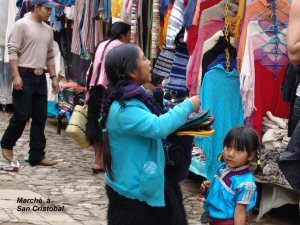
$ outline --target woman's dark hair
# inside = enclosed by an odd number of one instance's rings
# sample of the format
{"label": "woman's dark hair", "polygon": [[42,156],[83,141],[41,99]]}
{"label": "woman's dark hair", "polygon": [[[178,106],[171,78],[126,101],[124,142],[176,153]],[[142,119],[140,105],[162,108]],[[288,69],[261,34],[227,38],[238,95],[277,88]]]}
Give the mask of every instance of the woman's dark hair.
{"label": "woman's dark hair", "polygon": [[[102,110],[101,117],[102,115],[101,126],[102,130],[106,128],[106,124],[109,112],[109,108],[114,100],[120,100],[122,88],[132,82],[132,79],[129,73],[139,69],[138,59],[139,55],[138,47],[135,45],[129,44],[125,44],[117,47],[113,49],[107,54],[105,62],[105,69],[109,83],[109,85],[105,93],[103,101]],[[107,132],[103,132],[102,138],[103,150],[103,159],[104,167],[108,173],[111,179],[113,179],[113,175],[111,167],[112,163],[111,151],[110,150],[109,138]],[[121,105],[124,105],[124,102],[120,102]]]}
{"label": "woman's dark hair", "polygon": [[117,39],[120,39],[121,35],[127,35],[128,32],[131,31],[131,26],[128,24],[120,21],[113,23],[108,33],[108,35],[101,43],[105,41],[109,40],[105,47],[104,48],[104,52],[109,43]]}
{"label": "woman's dark hair", "polygon": [[[131,30],[131,26],[125,23],[120,21],[113,24],[112,25],[108,36],[101,42],[97,45],[96,50],[97,51],[98,46],[102,43],[106,41],[107,41],[107,42],[104,47],[103,50],[104,53],[107,47],[111,42],[120,38],[122,36],[120,35],[125,35]],[[89,73],[86,82],[86,86],[88,89],[92,78],[93,70],[92,70],[94,62],[92,59],[92,61],[89,70],[88,69]],[[100,61],[101,63],[105,54],[102,53],[102,57],[101,57]],[[110,40],[108,41],[106,40]],[[99,68],[101,68],[100,66]]]}
{"label": "woman's dark hair", "polygon": [[231,129],[226,136],[223,143],[223,147],[235,147],[240,151],[246,150],[249,156],[252,152],[258,152],[260,148],[260,142],[259,137],[257,133],[253,128],[246,126],[239,126]]}
{"label": "woman's dark hair", "polygon": [[131,30],[131,26],[128,24],[120,21],[113,23],[108,34],[108,39],[112,39],[116,38],[114,39],[120,38],[121,35],[127,35],[127,33]]}

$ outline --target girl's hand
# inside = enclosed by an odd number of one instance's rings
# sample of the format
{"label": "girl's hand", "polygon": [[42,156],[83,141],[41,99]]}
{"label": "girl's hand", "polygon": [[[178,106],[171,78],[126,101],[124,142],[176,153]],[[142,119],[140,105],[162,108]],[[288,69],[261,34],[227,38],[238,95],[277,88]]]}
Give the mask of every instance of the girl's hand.
{"label": "girl's hand", "polygon": [[197,112],[199,111],[201,103],[200,100],[200,96],[198,95],[196,95],[189,98],[189,100],[193,103],[194,107],[194,111]]}
{"label": "girl's hand", "polygon": [[205,194],[205,193],[209,188],[211,184],[212,183],[208,180],[204,180],[206,181],[203,181],[200,187],[200,192],[201,194]]}

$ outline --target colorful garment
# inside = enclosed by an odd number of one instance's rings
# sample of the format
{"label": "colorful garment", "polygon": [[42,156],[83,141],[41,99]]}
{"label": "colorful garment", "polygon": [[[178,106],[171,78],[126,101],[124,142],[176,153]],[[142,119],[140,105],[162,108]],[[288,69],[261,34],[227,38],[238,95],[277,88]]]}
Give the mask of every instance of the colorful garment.
{"label": "colorful garment", "polygon": [[211,185],[208,191],[205,206],[206,212],[209,213],[211,218],[222,219],[233,219],[234,217],[235,209],[237,204],[242,204],[247,206],[246,210],[249,211],[255,207],[257,199],[257,193],[254,176],[249,169],[248,165],[237,168],[230,168],[226,166],[225,162],[218,167],[217,173],[211,183]]}
{"label": "colorful garment", "polygon": [[212,179],[215,174],[216,174],[219,163],[217,160],[218,155],[223,151],[223,141],[225,136],[232,127],[239,125],[244,125],[244,121],[243,117],[244,113],[241,98],[239,91],[240,84],[238,71],[234,70],[228,73],[222,65],[217,65],[207,72],[204,78],[200,95],[201,97],[201,109],[205,110],[210,109],[211,114],[215,116],[216,119],[213,126],[216,131],[211,137],[203,138],[195,138],[197,145],[206,152],[206,160],[205,167],[208,179]]}

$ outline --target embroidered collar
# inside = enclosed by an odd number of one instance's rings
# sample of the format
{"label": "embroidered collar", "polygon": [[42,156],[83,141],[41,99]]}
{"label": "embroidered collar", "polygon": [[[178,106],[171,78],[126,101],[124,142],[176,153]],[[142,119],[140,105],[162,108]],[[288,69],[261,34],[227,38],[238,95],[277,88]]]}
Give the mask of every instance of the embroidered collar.
{"label": "embroidered collar", "polygon": [[227,169],[234,172],[243,171],[241,170],[249,169],[249,165],[245,165],[237,168],[232,168],[227,166],[227,163],[226,165],[226,169]]}

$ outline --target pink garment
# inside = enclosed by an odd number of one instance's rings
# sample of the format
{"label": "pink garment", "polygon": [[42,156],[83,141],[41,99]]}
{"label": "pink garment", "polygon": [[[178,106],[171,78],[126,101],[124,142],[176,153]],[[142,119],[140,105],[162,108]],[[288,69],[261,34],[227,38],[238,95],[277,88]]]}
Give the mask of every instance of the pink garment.
{"label": "pink garment", "polygon": [[[250,35],[250,52],[251,74],[251,80],[249,88],[247,91],[245,99],[246,101],[244,106],[245,108],[245,115],[250,116],[257,109],[255,103],[255,83],[256,76],[260,76],[259,72],[255,70],[254,60],[258,60],[263,65],[273,65],[274,63],[275,56],[270,54],[266,56],[265,52],[271,51],[274,46],[273,44],[267,46],[263,49],[260,47],[269,42],[270,38],[265,33],[264,35],[260,34]],[[283,45],[279,45],[279,49],[287,55],[278,55],[278,64],[288,66],[289,60],[287,54],[287,48]],[[279,36],[281,41],[286,44],[286,37]],[[274,73],[274,67],[264,66],[267,68]],[[282,69],[282,66],[278,66],[278,71]]]}
{"label": "pink garment", "polygon": [[[105,60],[107,55],[111,50],[120,45],[124,43],[117,39],[107,44],[109,41],[109,40],[103,42],[99,44],[99,45],[96,52],[94,61],[92,78],[91,79],[89,86],[89,90],[94,86],[97,85],[101,85],[107,88],[108,84],[107,76],[105,70]],[[95,84],[98,74],[99,67],[101,62],[101,67],[99,77],[97,84]],[[86,100],[88,100],[90,96],[89,95],[89,91],[88,91],[86,95]],[[87,71],[87,76],[89,73],[89,71]],[[102,58],[102,63],[101,61]],[[105,47],[106,45],[106,49]],[[105,48],[105,52],[104,50]]]}
{"label": "pink garment", "polygon": [[199,90],[197,90],[198,82],[198,77],[202,59],[201,60],[202,55],[202,51],[204,42],[208,39],[212,37],[217,31],[221,30],[224,26],[224,22],[220,19],[215,19],[208,21],[199,31],[199,33],[196,46],[194,51],[191,57],[190,58],[191,61],[189,69],[187,75],[187,86],[190,92],[190,97],[199,93]]}
{"label": "pink garment", "polygon": [[[254,103],[255,77],[254,59],[258,59],[264,56],[265,54],[264,52],[270,51],[274,46],[273,44],[267,46],[263,49],[260,47],[267,43],[274,34],[271,32],[264,32],[263,30],[267,29],[271,24],[267,22],[263,21],[259,23],[256,21],[251,21],[248,25],[247,30],[248,28],[244,55],[243,60],[241,65],[240,82],[241,95],[244,108],[244,118],[250,117],[255,109]],[[262,62],[264,64],[273,64],[273,62],[267,59],[273,56],[269,54],[269,57],[264,58]],[[286,43],[286,36],[279,34],[279,37],[282,42]],[[280,50],[286,53],[288,51],[284,45],[280,45]],[[286,59],[281,58],[279,62],[281,64],[286,64]],[[256,54],[255,58],[253,54],[258,48],[259,55]],[[286,29],[281,31],[286,34]],[[251,46],[249,42],[253,42]]]}

